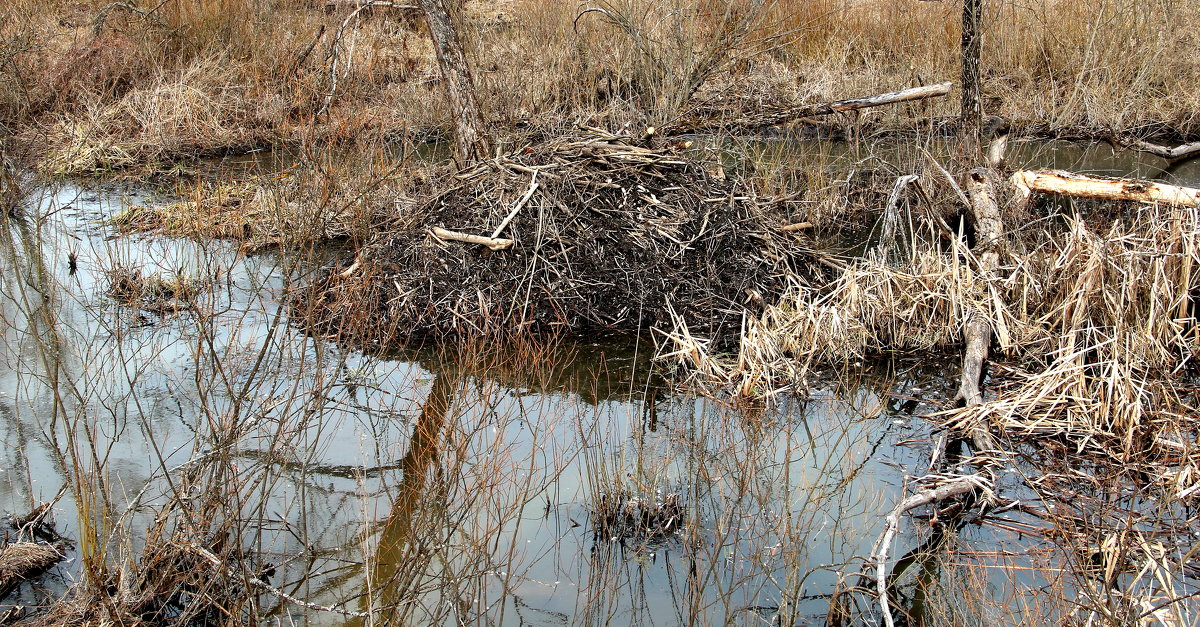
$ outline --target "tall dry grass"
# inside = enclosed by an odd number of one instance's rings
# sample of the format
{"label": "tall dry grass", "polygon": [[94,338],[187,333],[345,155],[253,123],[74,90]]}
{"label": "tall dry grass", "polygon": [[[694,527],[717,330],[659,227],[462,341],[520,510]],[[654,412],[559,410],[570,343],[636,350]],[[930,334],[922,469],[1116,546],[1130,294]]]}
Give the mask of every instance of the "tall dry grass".
{"label": "tall dry grass", "polygon": [[[0,127],[19,138],[29,161],[46,159],[48,173],[82,172],[308,139],[339,142],[423,134],[449,126],[432,51],[418,19],[386,8],[359,12],[298,0],[171,0],[161,5],[146,1],[117,6],[98,1],[16,0],[0,10]],[[532,1],[473,0],[464,4],[460,20],[488,120],[500,136],[582,122],[613,126],[669,120],[697,102],[730,101],[743,108],[829,100],[957,78],[958,14],[953,3],[904,0],[745,0],[732,4],[677,0],[666,5],[640,0],[612,0],[581,16],[577,5]],[[1200,9],[1184,0],[1137,0],[992,2],[985,25],[984,90],[986,112],[1027,121],[1027,127],[1055,132],[1195,132],[1198,105],[1192,86],[1200,74],[1193,54]],[[907,107],[860,114],[861,121],[887,126],[906,124],[914,110]],[[921,115],[954,115],[953,99],[917,106]]]}

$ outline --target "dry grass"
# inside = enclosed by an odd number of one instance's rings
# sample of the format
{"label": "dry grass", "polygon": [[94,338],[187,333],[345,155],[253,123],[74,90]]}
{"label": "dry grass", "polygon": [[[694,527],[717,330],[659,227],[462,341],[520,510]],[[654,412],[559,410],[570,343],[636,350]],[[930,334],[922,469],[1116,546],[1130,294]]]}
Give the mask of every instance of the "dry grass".
{"label": "dry grass", "polygon": [[128,267],[118,267],[107,272],[109,283],[107,293],[109,297],[122,304],[155,313],[174,313],[192,308],[202,288],[201,283],[197,280],[182,276],[169,277],[158,274],[144,274],[140,269]]}
{"label": "dry grass", "polygon": [[[1180,386],[1179,376],[1187,371],[1200,348],[1194,297],[1200,287],[1200,222],[1191,210],[1164,206],[1138,206],[1104,226],[1091,227],[1080,217],[1071,217],[1064,231],[1037,249],[1015,258],[1011,274],[1000,283],[1009,314],[1029,331],[1020,338],[1001,338],[1001,347],[1011,355],[1023,357],[1036,367],[1017,376],[1015,384],[994,401],[958,413],[954,419],[961,422],[988,422],[1002,430],[1032,435],[1065,437],[1087,450],[1121,461],[1133,461],[1154,453],[1177,462],[1194,457],[1186,434],[1200,424],[1200,418],[1188,388]],[[1189,473],[1196,473],[1195,461],[1188,462]]]}
{"label": "dry grass", "polygon": [[[117,7],[97,22],[103,3],[20,0],[0,10],[0,129],[18,137],[24,153],[47,174],[69,174],[137,165],[158,169],[179,158],[302,140],[351,144],[448,128],[431,48],[417,20],[388,9],[362,12],[350,19],[349,10],[328,11],[302,0],[170,2],[151,15],[152,3],[133,3],[143,14]],[[743,109],[826,100],[957,78],[958,13],[955,4],[901,0],[778,0],[720,5],[679,0],[667,6],[636,0],[615,0],[576,21],[576,5],[528,0],[504,3],[480,0],[464,4],[462,23],[486,115],[501,136],[519,132],[519,124],[547,130],[582,121],[609,127],[669,119],[696,103],[724,103]],[[1200,8],[1180,0],[1043,1],[1034,3],[998,3],[990,11],[984,52],[986,112],[1026,120],[1026,128],[1096,134],[1120,131],[1194,133],[1199,102],[1191,86],[1200,78],[1200,61],[1175,51],[1194,49]],[[904,127],[912,118],[955,114],[952,99],[856,115],[857,123]]]}
{"label": "dry grass", "polygon": [[0,546],[0,597],[5,595],[22,582],[43,573],[63,559],[64,555],[59,549],[51,545],[26,542],[13,542]]}

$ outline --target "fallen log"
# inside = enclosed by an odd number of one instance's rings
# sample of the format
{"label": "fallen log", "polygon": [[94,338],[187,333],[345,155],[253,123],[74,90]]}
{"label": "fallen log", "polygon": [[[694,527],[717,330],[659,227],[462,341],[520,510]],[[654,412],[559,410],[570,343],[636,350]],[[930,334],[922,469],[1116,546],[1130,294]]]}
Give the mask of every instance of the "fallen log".
{"label": "fallen log", "polygon": [[1148,153],[1166,160],[1172,163],[1200,156],[1200,142],[1194,142],[1177,146],[1172,148],[1138,139],[1129,139],[1123,140],[1117,139],[1116,143],[1127,149]]}
{"label": "fallen log", "polygon": [[452,231],[439,227],[433,227],[430,232],[433,236],[442,240],[450,240],[487,246],[490,250],[501,250],[506,249],[512,246],[514,241],[510,239],[488,237]]}
{"label": "fallen log", "polygon": [[1023,195],[1027,201],[1034,192],[1038,193],[1107,200],[1122,200],[1151,203],[1161,203],[1200,208],[1200,189],[1177,186],[1152,181],[1131,179],[1120,179],[1087,175],[1055,170],[1039,170],[1035,171],[1017,171],[1009,180]]}
{"label": "fallen log", "polygon": [[801,105],[763,113],[735,118],[709,118],[687,121],[660,131],[667,135],[704,132],[735,128],[746,130],[757,130],[786,123],[803,118],[830,115],[836,113],[919,100],[947,95],[951,91],[952,83],[947,82],[901,90],[867,97],[848,99],[812,105]]}
{"label": "fallen log", "polygon": [[[975,221],[976,237],[975,251],[980,274],[986,278],[994,273],[999,263],[999,247],[1002,235],[1002,225],[998,207],[993,196],[987,170],[977,169],[969,173],[966,187]],[[982,394],[979,388],[983,366],[987,358],[992,336],[992,328],[987,316],[970,308],[966,313],[967,318],[964,332],[965,347],[960,386],[956,399],[970,406],[982,403]]]}

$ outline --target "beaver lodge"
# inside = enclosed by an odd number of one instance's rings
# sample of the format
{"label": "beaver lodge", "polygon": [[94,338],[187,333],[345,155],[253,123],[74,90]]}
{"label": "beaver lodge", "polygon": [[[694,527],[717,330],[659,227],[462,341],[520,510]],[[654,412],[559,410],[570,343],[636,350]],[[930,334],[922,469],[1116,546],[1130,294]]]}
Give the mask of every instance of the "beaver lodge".
{"label": "beaver lodge", "polygon": [[385,217],[375,238],[316,285],[306,302],[320,328],[343,339],[385,346],[416,340],[521,332],[550,333],[601,330],[636,331],[679,323],[698,333],[719,336],[739,329],[745,312],[759,310],[771,294],[779,293],[784,275],[796,275],[796,250],[772,200],[756,197],[749,189],[685,156],[683,143],[652,147],[596,129],[490,159],[458,174],[415,203],[397,203],[395,213]]}

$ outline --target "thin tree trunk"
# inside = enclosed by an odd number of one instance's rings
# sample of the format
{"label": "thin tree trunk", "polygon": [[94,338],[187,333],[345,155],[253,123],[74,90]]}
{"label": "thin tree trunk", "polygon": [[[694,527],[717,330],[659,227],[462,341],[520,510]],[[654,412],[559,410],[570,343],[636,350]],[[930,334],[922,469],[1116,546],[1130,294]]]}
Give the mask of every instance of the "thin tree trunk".
{"label": "thin tree trunk", "polygon": [[980,78],[980,65],[982,46],[982,33],[981,26],[983,7],[983,0],[963,0],[962,29],[961,40],[962,70],[961,137],[970,154],[975,155],[979,152],[982,143],[980,136],[982,117]]}
{"label": "thin tree trunk", "polygon": [[487,157],[491,151],[491,143],[484,129],[483,120],[477,102],[473,78],[459,39],[458,33],[446,0],[418,0],[426,16],[427,23],[434,42],[446,95],[455,124],[455,154],[460,166],[464,166],[478,159]]}

